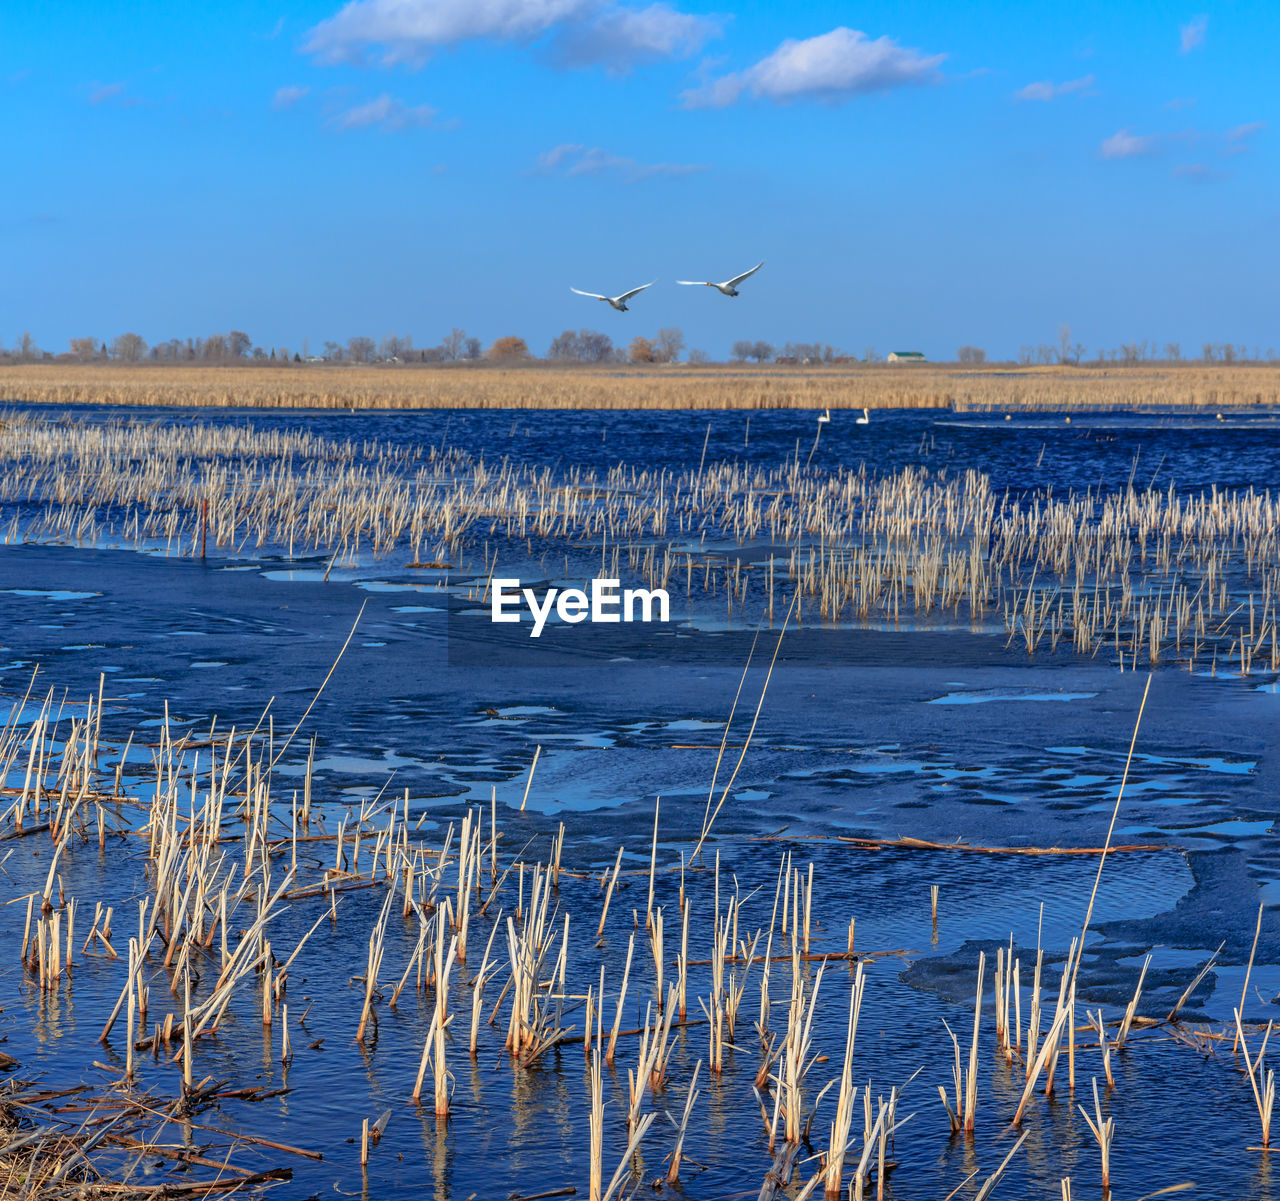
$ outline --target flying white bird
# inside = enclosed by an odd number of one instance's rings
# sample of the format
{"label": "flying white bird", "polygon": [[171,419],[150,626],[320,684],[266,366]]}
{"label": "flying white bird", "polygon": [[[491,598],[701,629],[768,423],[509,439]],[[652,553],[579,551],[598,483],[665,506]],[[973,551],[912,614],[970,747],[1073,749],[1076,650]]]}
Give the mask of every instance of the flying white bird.
{"label": "flying white bird", "polygon": [[609,303],[615,309],[621,312],[629,311],[626,301],[652,285],[657,281],[651,281],[651,283],[635,288],[620,295],[613,297],[587,292],[571,287],[571,292]]}
{"label": "flying white bird", "polygon": [[753,268],[724,282],[676,280],[678,284],[689,286],[706,286],[715,288],[727,296],[734,297],[739,295],[737,286],[757,271],[763,266],[763,260]]}

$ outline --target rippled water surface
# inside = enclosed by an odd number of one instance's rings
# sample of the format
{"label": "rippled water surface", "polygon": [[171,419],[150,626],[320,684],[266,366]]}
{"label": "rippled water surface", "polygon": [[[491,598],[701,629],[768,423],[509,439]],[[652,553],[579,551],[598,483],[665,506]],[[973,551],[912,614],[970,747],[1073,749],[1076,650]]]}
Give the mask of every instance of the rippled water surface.
{"label": "rippled water surface", "polygon": [[[741,750],[778,631],[767,632],[724,749],[721,743],[752,639],[711,603],[691,605],[674,630],[640,631],[609,645],[559,641],[543,661],[459,615],[476,561],[424,576],[395,558],[344,565],[272,553],[191,560],[91,546],[0,547],[0,690],[18,705],[34,671],[72,707],[105,689],[104,739],[117,751],[136,732],[125,774],[142,795],[166,708],[171,732],[253,727],[267,710],[278,732],[308,719],[273,773],[277,799],[300,787],[312,734],[314,804],[332,829],[363,800],[407,795],[413,835],[436,848],[469,805],[496,806],[505,855],[545,860],[560,822],[566,828],[558,915],[573,931],[566,967],[578,1037],[586,986],[619,979],[633,931],[641,959],[654,809],[659,809],[655,903],[675,916],[682,879],[691,905],[690,959],[708,959],[715,897],[711,859],[719,854],[721,891],[742,898],[741,933],[769,926],[781,856],[814,868],[815,951],[844,951],[852,918],[856,950],[871,952],[853,1076],[878,1096],[905,1085],[889,1196],[941,1199],[979,1167],[966,1198],[1007,1153],[1024,1070],[995,1055],[989,980],[998,945],[1020,956],[1024,995],[1039,941],[1049,989],[1082,923],[1098,857],[876,846],[903,838],[1013,851],[1099,847],[1105,842],[1147,676],[1065,651],[1030,656],[981,628],[806,628],[788,634],[700,870],[679,871],[699,834],[713,776],[723,790]],[[409,987],[396,1009],[380,1005],[374,1039],[355,1043],[368,939],[383,893],[351,892],[305,947],[288,985],[295,1060],[281,1067],[278,1036],[248,994],[217,1039],[202,1045],[196,1074],[284,1091],[256,1103],[227,1101],[199,1121],[323,1151],[323,1161],[291,1160],[295,1175],[276,1195],[469,1198],[587,1187],[587,1066],[580,1042],[567,1042],[527,1070],[514,1068],[487,1022],[476,1059],[453,1037],[454,1109],[446,1124],[408,1103],[430,1019],[429,997]],[[1251,1023],[1280,1017],[1275,680],[1163,669],[1154,673],[1114,832],[1121,850],[1104,865],[1085,949],[1079,1005],[1119,1017],[1150,954],[1140,1013],[1163,1018],[1219,946],[1220,957],[1182,1012],[1217,1033],[1242,1003]],[[813,463],[986,470],[996,489],[1120,487],[1131,477],[1176,489],[1273,487],[1280,462],[1280,420],[1273,414],[1038,417],[907,412],[878,415],[864,428],[836,413],[820,437]],[[604,469],[621,460],[675,468],[730,457],[773,465],[813,444],[812,414],[563,413],[201,414],[157,419],[240,422],[462,447],[487,459]],[[1276,1191],[1248,1083],[1228,1041],[1189,1046],[1186,1034],[1163,1026],[1135,1035],[1102,1102],[1117,1124],[1111,1179],[1124,1199],[1192,1179],[1199,1197],[1271,1199]],[[26,904],[0,909],[8,955],[1,1031],[23,1079],[107,1086],[123,1052],[95,1041],[123,983],[119,962],[83,956],[67,989],[42,997],[17,965]],[[772,1159],[755,1095],[760,967],[749,975],[739,1032],[719,1078],[702,1069],[681,1187],[689,1197],[756,1196]],[[1061,1074],[1054,1095],[1032,1106],[1026,1141],[995,1196],[1057,1198],[1062,1175],[1085,1197],[1098,1190],[1098,1152],[1077,1107],[1102,1071],[1096,1036],[1081,1034],[1074,1098]],[[113,905],[124,930],[147,888],[139,839],[71,845],[59,868],[86,924],[96,902]],[[689,1025],[677,1030],[668,1088],[647,1103],[660,1115],[636,1163],[641,1193],[662,1173],[694,1064],[708,1054],[697,996],[710,991],[709,968],[691,969]],[[978,952],[988,955],[977,1136],[950,1139],[936,1085],[951,1087],[951,1029],[971,1031]],[[839,1074],[853,966],[835,960],[822,975],[812,1091]],[[7,900],[43,888],[51,848],[43,838],[0,843]],[[635,1039],[606,1074],[606,1181],[625,1145],[626,1076]],[[325,910],[319,898],[290,905],[271,934],[274,947],[291,948]],[[393,987],[416,945],[416,920],[389,927],[383,976]],[[470,1021],[470,980],[492,923],[487,915],[453,984],[459,1023]],[[624,845],[623,872],[600,948],[593,946],[605,873]],[[365,1174],[359,1166],[360,1122],[393,1111]],[[628,993],[623,1027],[638,1026],[655,994],[651,970]],[[171,1095],[180,1079],[174,1064],[145,1061],[141,1081]],[[835,1101],[826,1095],[802,1159],[825,1148]],[[788,966],[773,981],[773,1030],[785,1028]],[[363,605],[356,633],[319,699],[314,698]],[[939,887],[938,926],[931,922],[929,886]],[[331,844],[302,863],[320,869]]]}

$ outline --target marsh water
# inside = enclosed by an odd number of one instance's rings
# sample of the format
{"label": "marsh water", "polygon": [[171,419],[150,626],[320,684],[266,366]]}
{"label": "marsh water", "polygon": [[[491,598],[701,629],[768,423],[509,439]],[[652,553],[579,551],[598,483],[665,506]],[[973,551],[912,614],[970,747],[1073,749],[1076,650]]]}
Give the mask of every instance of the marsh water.
{"label": "marsh water", "polygon": [[[977,1135],[951,1138],[936,1086],[951,1084],[951,1028],[971,1025],[978,953],[1013,944],[1024,968],[1044,946],[1050,992],[1093,889],[1097,856],[985,854],[840,842],[910,838],[991,848],[1088,848],[1104,844],[1147,677],[1108,656],[1020,651],[997,621],[806,623],[784,635],[755,728],[698,870],[677,871],[698,837],[725,730],[755,633],[711,598],[677,596],[674,624],[607,637],[587,627],[562,628],[534,655],[522,627],[499,638],[474,601],[490,553],[480,532],[448,567],[408,568],[405,554],[340,562],[270,546],[197,558],[99,545],[6,545],[0,549],[0,691],[16,703],[38,665],[40,688],[82,703],[105,681],[104,737],[117,746],[136,733],[128,779],[145,788],[147,731],[253,727],[266,710],[283,731],[315,704],[272,780],[277,796],[299,787],[314,734],[314,805],[331,820],[386,792],[407,797],[416,835],[437,846],[470,805],[496,805],[505,853],[543,858],[561,822],[566,827],[558,908],[580,932],[567,973],[586,987],[602,964],[613,979],[644,916],[654,812],[658,805],[657,903],[674,912],[681,879],[691,905],[691,959],[709,958],[713,855],[719,854],[721,890],[738,889],[742,929],[768,926],[781,855],[814,867],[815,950],[843,951],[851,918],[857,951],[871,953],[853,1074],[877,1096],[905,1087],[887,1195],[941,1199],[979,1168],[966,1197],[1009,1151],[1023,1069],[998,1059],[985,1026]],[[443,1123],[408,1102],[431,1012],[414,990],[378,1013],[375,1039],[356,1044],[367,937],[383,901],[374,888],[343,897],[338,922],[321,924],[289,978],[289,1013],[306,1015],[287,1068],[250,995],[198,1057],[196,1073],[275,1093],[256,1103],[228,1101],[197,1120],[320,1151],[324,1160],[298,1160],[276,1196],[505,1197],[587,1185],[587,1067],[581,1044],[567,1042],[529,1068],[513,1068],[495,1027],[473,1062],[455,1039],[453,1114]],[[1274,748],[1280,696],[1274,675],[1168,668],[1154,671],[1113,840],[1131,847],[1106,859],[1081,969],[1081,1006],[1119,1016],[1150,953],[1140,1013],[1163,1018],[1215,950],[1219,959],[1181,1011],[1193,1029],[1225,1030],[1239,1006],[1260,903],[1265,903],[1243,1014],[1249,1023],[1280,1019],[1280,858],[1272,829],[1280,803]],[[1011,416],[887,411],[861,427],[840,411],[818,430],[812,413],[187,413],[130,411],[131,418],[307,429],[324,436],[462,448],[478,459],[536,464],[563,475],[629,461],[671,470],[731,459],[769,466],[797,457],[819,471],[840,465],[986,472],[996,493],[1139,486],[1183,492],[1280,487],[1280,416],[1269,412]],[[1194,1180],[1195,1196],[1264,1199],[1277,1193],[1247,1078],[1226,1046],[1161,1026],[1114,1056],[1112,1183],[1118,1198]],[[106,1085],[121,1053],[95,1041],[122,984],[117,962],[85,957],[67,988],[43,997],[21,973],[22,904],[3,908],[6,989],[0,1028],[22,1079]],[[679,1188],[690,1197],[756,1196],[772,1160],[755,1096],[757,980],[750,980],[737,1041],[719,1078],[703,1073]],[[1029,1136],[995,1196],[1052,1197],[1069,1174],[1079,1197],[1097,1192],[1098,1152],[1077,1107],[1102,1069],[1097,1049],[1078,1052],[1076,1097],[1061,1086],[1030,1111]],[[146,889],[142,847],[123,839],[69,847],[61,866],[66,892],[127,914]],[[853,966],[837,960],[822,975],[812,1092],[839,1073]],[[646,1107],[679,1118],[693,1065],[708,1054],[704,1024],[677,1030],[669,1083]],[[606,1077],[605,1180],[625,1147],[626,1051]],[[10,897],[43,887],[49,846],[23,838],[3,865]],[[647,1194],[675,1134],[661,1115],[639,1152],[634,1187]],[[272,943],[289,948],[325,910],[321,899],[290,906],[273,927]],[[604,873],[622,845],[624,870],[601,948],[592,947]],[[415,948],[417,924],[391,922],[386,951],[392,984]],[[386,1133],[361,1171],[360,1124],[389,1107]],[[754,708],[779,631],[775,621],[744,687]],[[144,1084],[171,1095],[181,1074],[163,1060],[143,1066]],[[640,1025],[654,991],[648,978],[628,996],[626,1026]],[[589,549],[563,546],[565,579],[592,573]],[[832,1095],[815,1117],[810,1156],[825,1146]],[[103,422],[121,415],[97,408],[48,415]],[[690,983],[691,1019],[709,978],[701,966]],[[314,698],[360,613],[354,636],[326,688]],[[940,887],[937,928],[930,919],[930,885]]]}

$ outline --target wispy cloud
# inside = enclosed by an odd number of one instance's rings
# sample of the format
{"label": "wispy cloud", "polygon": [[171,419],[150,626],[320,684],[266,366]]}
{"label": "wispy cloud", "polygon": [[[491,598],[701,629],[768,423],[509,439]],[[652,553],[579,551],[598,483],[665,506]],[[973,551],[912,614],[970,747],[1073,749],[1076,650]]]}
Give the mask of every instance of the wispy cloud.
{"label": "wispy cloud", "polygon": [[1180,26],[1180,51],[1184,54],[1188,53],[1204,44],[1207,31],[1208,15],[1200,14],[1191,19],[1188,23]]}
{"label": "wispy cloud", "polygon": [[618,7],[606,9],[587,21],[566,24],[557,34],[551,48],[552,60],[565,67],[602,66],[615,73],[625,72],[640,62],[685,57],[695,53],[709,41],[722,33],[722,22],[715,18],[681,13],[666,2],[658,2],[641,9]]}
{"label": "wispy cloud", "polygon": [[272,100],[272,107],[278,110],[283,110],[293,107],[309,94],[310,88],[306,86],[285,86],[278,89],[275,93]]}
{"label": "wispy cloud", "polygon": [[551,59],[566,67],[601,66],[620,72],[643,60],[691,54],[722,30],[720,20],[682,13],[663,0],[639,8],[608,0],[350,0],[341,10],[309,31],[302,49],[327,63],[365,63],[373,56],[384,65],[421,66],[437,48],[473,40],[531,43],[551,37]]}
{"label": "wispy cloud", "polygon": [[1153,153],[1158,147],[1158,140],[1152,135],[1135,135],[1129,127],[1118,131],[1102,142],[1099,152],[1104,159],[1115,160],[1144,156]]}
{"label": "wispy cloud", "polygon": [[1091,90],[1095,82],[1095,76],[1091,74],[1084,77],[1056,84],[1051,81],[1041,81],[1028,84],[1015,93],[1015,99],[1022,101],[1050,101],[1062,96],[1074,94],[1092,94]]}
{"label": "wispy cloud", "polygon": [[1168,110],[1174,111],[1178,111],[1195,106],[1197,102],[1195,98],[1191,97],[1175,97],[1166,102],[1163,107]]}
{"label": "wispy cloud", "polygon": [[1229,178],[1229,173],[1212,168],[1203,161],[1177,165],[1172,172],[1173,177],[1186,180],[1190,182],[1209,182],[1221,179]]}
{"label": "wispy cloud", "polygon": [[666,163],[644,163],[632,158],[617,155],[598,147],[590,147],[575,143],[563,143],[540,155],[537,162],[537,172],[543,174],[561,174],[572,177],[614,175],[629,183],[656,177],[682,177],[705,171],[703,165]]}
{"label": "wispy cloud", "polygon": [[425,127],[432,123],[436,115],[436,110],[426,105],[408,106],[402,101],[385,93],[375,99],[339,113],[332,118],[330,124],[339,131],[347,131],[374,128],[389,132],[414,127]]}
{"label": "wispy cloud", "polygon": [[855,95],[911,85],[933,84],[940,80],[939,68],[946,55],[928,55],[900,45],[886,35],[872,40],[861,31],[841,27],[810,39],[784,41],[773,53],[741,72],[731,73],[682,94],[686,108],[725,107],[748,97],[784,103],[804,98],[839,104]]}
{"label": "wispy cloud", "polygon": [[122,82],[114,82],[106,84],[96,83],[89,85],[88,98],[88,103],[95,106],[110,102],[116,102],[125,107],[134,107],[142,102],[135,97],[127,95],[127,86]]}
{"label": "wispy cloud", "polygon": [[1266,122],[1260,120],[1239,125],[1229,129],[1224,133],[1223,137],[1226,144],[1223,153],[1227,155],[1234,155],[1248,152],[1252,150],[1251,140],[1266,127]]}

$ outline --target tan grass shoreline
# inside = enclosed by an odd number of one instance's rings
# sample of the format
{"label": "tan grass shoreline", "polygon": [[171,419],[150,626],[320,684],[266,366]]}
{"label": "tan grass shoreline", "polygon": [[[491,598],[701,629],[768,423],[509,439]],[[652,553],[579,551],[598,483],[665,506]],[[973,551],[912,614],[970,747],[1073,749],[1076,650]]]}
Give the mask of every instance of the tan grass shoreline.
{"label": "tan grass shoreline", "polygon": [[852,365],[809,367],[739,365],[638,367],[563,367],[552,364],[417,366],[171,366],[56,363],[0,366],[0,402],[287,409],[656,409],[953,408],[963,411],[1138,409],[1162,407],[1250,408],[1280,405],[1280,365],[1145,364],[1137,367],[962,367],[958,365]]}

